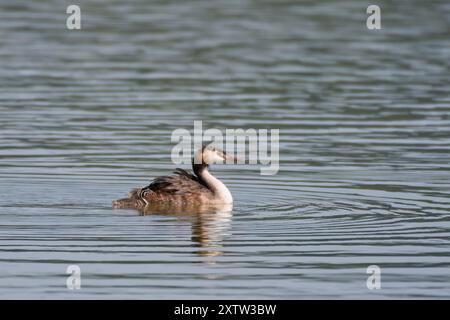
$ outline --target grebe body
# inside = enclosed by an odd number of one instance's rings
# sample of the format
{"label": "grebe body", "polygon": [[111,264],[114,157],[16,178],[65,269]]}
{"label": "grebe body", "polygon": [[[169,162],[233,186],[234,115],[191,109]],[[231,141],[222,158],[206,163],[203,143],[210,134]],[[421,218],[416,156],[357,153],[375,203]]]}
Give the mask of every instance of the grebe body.
{"label": "grebe body", "polygon": [[114,201],[113,208],[141,208],[156,203],[167,203],[180,204],[184,203],[195,204],[233,204],[233,197],[225,184],[215,177],[209,171],[209,164],[222,163],[227,160],[234,160],[234,157],[227,154],[221,150],[210,146],[205,146],[196,152],[192,161],[193,174],[183,169],[177,168],[173,175],[157,177],[147,187],[133,189],[126,198]]}

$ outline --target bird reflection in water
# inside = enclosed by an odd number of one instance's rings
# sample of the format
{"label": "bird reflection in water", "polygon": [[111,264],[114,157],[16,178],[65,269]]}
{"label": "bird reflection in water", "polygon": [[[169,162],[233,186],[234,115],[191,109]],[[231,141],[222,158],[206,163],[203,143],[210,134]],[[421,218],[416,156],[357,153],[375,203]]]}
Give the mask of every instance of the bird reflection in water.
{"label": "bird reflection in water", "polygon": [[223,241],[225,237],[230,234],[233,204],[197,204],[185,203],[181,204],[167,203],[153,203],[144,207],[138,208],[140,215],[155,215],[174,216],[184,220],[190,221],[192,230],[192,234],[191,238],[197,250],[193,252],[202,256],[218,256],[223,254]]}

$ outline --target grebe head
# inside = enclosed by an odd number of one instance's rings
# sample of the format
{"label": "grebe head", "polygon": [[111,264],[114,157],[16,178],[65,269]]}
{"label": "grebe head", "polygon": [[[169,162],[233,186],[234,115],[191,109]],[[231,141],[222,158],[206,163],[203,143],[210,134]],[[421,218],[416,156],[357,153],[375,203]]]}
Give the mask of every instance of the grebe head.
{"label": "grebe head", "polygon": [[195,165],[196,164],[204,164],[208,165],[213,164],[222,164],[226,162],[224,161],[230,160],[228,161],[232,161],[236,158],[234,156],[226,154],[224,151],[211,145],[206,145],[197,151],[195,155],[193,160]]}

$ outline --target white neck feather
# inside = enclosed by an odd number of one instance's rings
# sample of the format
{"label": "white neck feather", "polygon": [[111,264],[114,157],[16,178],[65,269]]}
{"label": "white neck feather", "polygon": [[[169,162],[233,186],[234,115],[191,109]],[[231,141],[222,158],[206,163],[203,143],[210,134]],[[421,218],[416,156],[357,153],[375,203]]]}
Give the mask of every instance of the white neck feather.
{"label": "white neck feather", "polygon": [[220,180],[216,178],[209,172],[207,168],[205,168],[201,173],[201,177],[202,179],[212,191],[216,197],[218,202],[223,203],[233,203],[233,199],[231,194],[227,187]]}

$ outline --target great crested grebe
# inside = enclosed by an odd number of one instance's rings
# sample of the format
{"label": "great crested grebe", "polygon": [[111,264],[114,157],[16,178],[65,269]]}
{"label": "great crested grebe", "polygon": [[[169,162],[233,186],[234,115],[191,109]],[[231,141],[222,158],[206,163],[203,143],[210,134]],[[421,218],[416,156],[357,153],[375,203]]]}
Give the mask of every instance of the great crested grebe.
{"label": "great crested grebe", "polygon": [[175,175],[157,177],[147,187],[133,189],[126,198],[113,201],[113,208],[141,208],[154,203],[172,203],[176,206],[187,204],[231,204],[233,200],[231,193],[225,185],[211,174],[208,169],[210,164],[219,163],[223,163],[227,160],[234,160],[236,157],[227,154],[221,150],[210,146],[204,146],[196,152],[192,160],[192,164],[194,175],[187,171],[179,168],[174,171]]}

